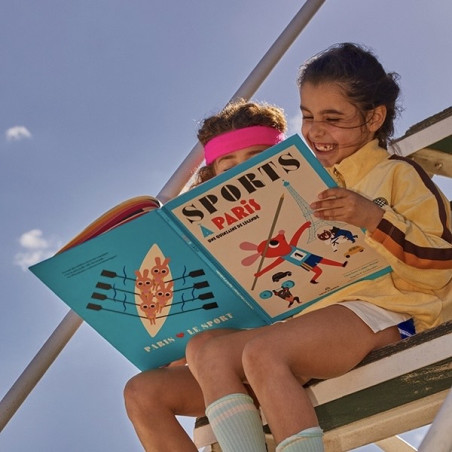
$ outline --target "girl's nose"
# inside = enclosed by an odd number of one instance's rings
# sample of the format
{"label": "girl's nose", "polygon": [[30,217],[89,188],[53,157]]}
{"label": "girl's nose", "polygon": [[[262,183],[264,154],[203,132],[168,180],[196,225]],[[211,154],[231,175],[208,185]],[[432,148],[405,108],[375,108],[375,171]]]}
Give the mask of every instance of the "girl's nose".
{"label": "girl's nose", "polygon": [[308,132],[310,137],[318,137],[316,138],[323,136],[325,132],[325,124],[321,121],[310,121],[308,127]]}

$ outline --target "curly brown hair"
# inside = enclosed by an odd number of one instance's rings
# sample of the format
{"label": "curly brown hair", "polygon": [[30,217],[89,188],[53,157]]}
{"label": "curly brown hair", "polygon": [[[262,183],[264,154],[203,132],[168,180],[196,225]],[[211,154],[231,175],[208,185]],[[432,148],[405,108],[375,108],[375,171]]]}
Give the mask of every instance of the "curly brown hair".
{"label": "curly brown hair", "polygon": [[[227,104],[221,111],[216,114],[204,119],[201,123],[197,133],[198,139],[203,146],[212,139],[221,134],[237,129],[259,125],[272,127],[283,133],[287,131],[287,124],[284,112],[281,108],[264,102],[253,102],[242,99],[238,99]],[[208,165],[200,168],[195,176],[195,180],[191,187],[193,187],[214,177],[215,173],[212,165]]]}

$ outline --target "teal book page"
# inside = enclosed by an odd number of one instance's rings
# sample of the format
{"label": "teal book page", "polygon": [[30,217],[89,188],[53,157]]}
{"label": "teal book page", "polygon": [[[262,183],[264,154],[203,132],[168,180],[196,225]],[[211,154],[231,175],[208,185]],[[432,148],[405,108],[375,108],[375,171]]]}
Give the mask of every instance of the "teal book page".
{"label": "teal book page", "polygon": [[177,234],[157,209],[145,214],[134,220],[31,267],[31,271],[71,308],[141,370],[159,367],[183,357],[188,340],[198,332],[213,328],[227,328],[254,327],[265,323],[236,290],[185,238]]}
{"label": "teal book page", "polygon": [[361,229],[347,224],[322,220],[315,217],[309,205],[315,200],[320,192],[336,184],[298,135],[294,136],[169,202],[165,207],[186,229],[187,234],[210,254],[210,258],[223,268],[224,272],[231,275],[239,290],[248,295],[271,321],[280,320],[301,311],[326,296],[364,278],[375,278],[391,271],[386,261],[365,242],[365,234]]}

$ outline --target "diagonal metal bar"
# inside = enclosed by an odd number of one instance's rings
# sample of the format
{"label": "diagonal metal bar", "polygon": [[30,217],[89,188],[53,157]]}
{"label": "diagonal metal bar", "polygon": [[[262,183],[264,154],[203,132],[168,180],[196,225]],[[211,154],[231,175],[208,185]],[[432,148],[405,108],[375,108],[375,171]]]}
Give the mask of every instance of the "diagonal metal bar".
{"label": "diagonal metal bar", "polygon": [[[239,88],[233,95],[230,100],[241,98],[247,99],[251,98],[285,53],[293,43],[326,0],[307,0],[252,71]],[[178,195],[182,190],[189,179],[196,169],[202,163],[203,157],[203,149],[199,141],[193,148],[156,197],[164,203]]]}
{"label": "diagonal metal bar", "polygon": [[0,402],[0,433],[11,418],[62,350],[71,338],[83,321],[74,311],[70,310],[63,319],[13,385]]}
{"label": "diagonal metal bar", "polygon": [[[0,402],[0,432],[3,429],[50,366],[79,327],[83,321],[75,312],[70,310],[23,372]],[[248,99],[253,95],[269,74],[325,1],[326,0],[307,0],[236,92],[230,99],[244,98]],[[166,202],[179,194],[203,159],[202,146],[197,143],[161,190],[157,196],[162,202]]]}
{"label": "diagonal metal bar", "polygon": [[452,449],[452,436],[450,431],[452,415],[452,387],[448,394],[431,425],[421,444],[418,449],[419,452],[427,452],[431,451],[440,452],[450,452]]}

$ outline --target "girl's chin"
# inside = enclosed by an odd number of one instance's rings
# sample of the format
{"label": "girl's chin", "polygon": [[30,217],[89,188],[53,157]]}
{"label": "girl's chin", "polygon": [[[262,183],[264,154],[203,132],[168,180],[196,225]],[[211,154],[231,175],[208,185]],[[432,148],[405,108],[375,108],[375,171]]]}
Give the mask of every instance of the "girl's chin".
{"label": "girl's chin", "polygon": [[315,154],[317,159],[321,162],[323,166],[328,167],[334,165],[334,156],[332,152],[320,152],[316,151]]}

